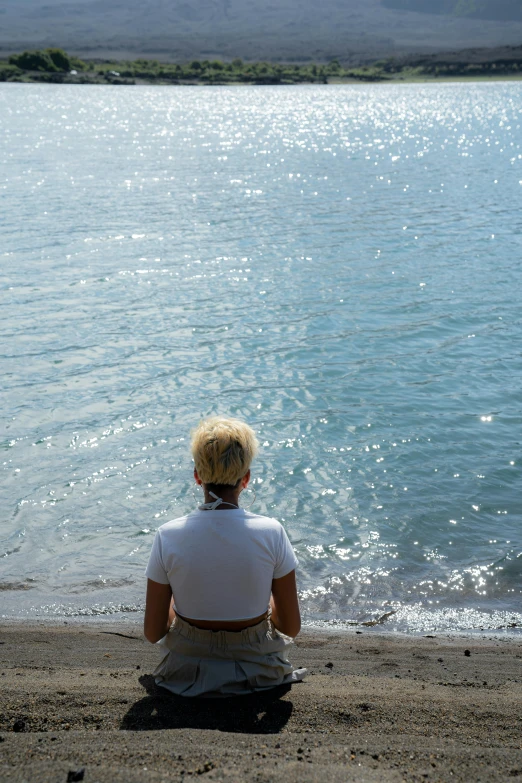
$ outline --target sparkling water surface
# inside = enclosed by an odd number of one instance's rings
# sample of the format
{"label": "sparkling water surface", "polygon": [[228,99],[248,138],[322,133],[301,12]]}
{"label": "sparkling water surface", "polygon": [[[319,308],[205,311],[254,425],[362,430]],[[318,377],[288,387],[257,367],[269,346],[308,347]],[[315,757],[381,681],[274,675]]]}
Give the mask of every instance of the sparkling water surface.
{"label": "sparkling water surface", "polygon": [[0,615],[11,617],[116,616],[143,610],[144,569],[156,527],[194,507],[189,430],[202,417],[216,412],[243,417],[257,430],[262,449],[253,469],[256,498],[251,510],[281,519],[296,549],[303,615],[309,623],[384,621],[383,627],[410,631],[489,629],[522,624],[521,441],[522,403],[521,307],[522,83],[485,84],[184,88],[24,85],[0,84],[1,324],[3,498],[0,525]]}

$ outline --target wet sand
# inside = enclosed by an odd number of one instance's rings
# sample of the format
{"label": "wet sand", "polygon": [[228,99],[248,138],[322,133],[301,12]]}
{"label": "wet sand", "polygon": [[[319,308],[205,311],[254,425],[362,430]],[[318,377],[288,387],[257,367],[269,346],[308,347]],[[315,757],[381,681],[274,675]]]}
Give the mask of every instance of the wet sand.
{"label": "wet sand", "polygon": [[266,782],[275,780],[340,782],[361,781],[502,781],[522,779],[522,640],[468,639],[387,636],[375,629],[339,633],[303,631],[290,654],[295,665],[310,669],[306,682],[264,694],[224,700],[190,700],[172,696],[156,687],[150,674],[158,659],[158,651],[144,640],[138,625],[106,623],[102,625],[27,626],[10,624],[0,629],[0,781],[50,783],[81,779],[88,783],[150,782],[193,779]]}

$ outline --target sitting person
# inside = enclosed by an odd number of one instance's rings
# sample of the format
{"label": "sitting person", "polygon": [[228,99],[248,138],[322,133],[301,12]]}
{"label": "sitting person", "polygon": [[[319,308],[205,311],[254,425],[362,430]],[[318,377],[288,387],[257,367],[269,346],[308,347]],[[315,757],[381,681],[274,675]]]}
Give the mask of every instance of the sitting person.
{"label": "sitting person", "polygon": [[194,480],[204,489],[204,503],[190,514],[162,525],[157,531],[146,572],[148,578],[144,628],[145,637],[152,643],[159,642],[166,655],[155,671],[156,683],[174,693],[185,696],[229,696],[263,690],[303,679],[306,669],[293,669],[286,656],[287,647],[300,630],[301,624],[295,576],[297,559],[285,531],[278,521],[251,513],[239,507],[239,495],[249,485],[251,464],[258,446],[254,432],[246,423],[233,419],[216,417],[201,422],[193,433]]}

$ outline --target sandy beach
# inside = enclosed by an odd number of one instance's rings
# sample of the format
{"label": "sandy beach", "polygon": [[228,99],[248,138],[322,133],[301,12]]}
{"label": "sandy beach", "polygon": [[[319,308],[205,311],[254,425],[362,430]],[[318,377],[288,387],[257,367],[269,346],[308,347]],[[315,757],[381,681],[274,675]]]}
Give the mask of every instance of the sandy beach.
{"label": "sandy beach", "polygon": [[157,688],[150,674],[158,659],[158,651],[144,640],[138,625],[106,623],[102,625],[5,625],[0,631],[0,780],[50,783],[82,779],[87,783],[182,780],[194,776],[212,780],[265,782],[280,779],[291,781],[498,781],[522,779],[522,641],[505,639],[387,636],[375,629],[339,633],[303,631],[290,653],[294,664],[310,669],[306,682],[264,694],[224,700],[190,700],[177,698]]}

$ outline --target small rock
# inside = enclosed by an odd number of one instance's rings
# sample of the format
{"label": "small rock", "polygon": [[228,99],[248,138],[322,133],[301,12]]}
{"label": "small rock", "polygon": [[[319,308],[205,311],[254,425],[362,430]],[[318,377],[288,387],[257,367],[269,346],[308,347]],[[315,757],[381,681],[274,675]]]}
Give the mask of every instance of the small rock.
{"label": "small rock", "polygon": [[26,727],[25,721],[20,719],[16,721],[15,722],[13,726],[13,731],[18,733],[19,732],[24,732]]}
{"label": "small rock", "polygon": [[469,657],[471,654],[469,649],[467,649],[464,651],[464,655],[467,657]]}
{"label": "small rock", "polygon": [[214,763],[210,761],[206,761],[202,767],[200,767],[196,770],[196,774],[201,775],[206,773],[210,771],[214,768]]}
{"label": "small rock", "polygon": [[304,752],[302,748],[298,748],[297,751],[298,754],[302,754]]}
{"label": "small rock", "polygon": [[362,632],[360,631],[356,631],[356,634],[362,634]]}
{"label": "small rock", "polygon": [[331,669],[333,668],[334,664],[331,662],[329,662],[325,664],[325,667]]}
{"label": "small rock", "polygon": [[136,670],[140,670],[141,668],[140,664],[139,666],[138,664],[136,667]]}
{"label": "small rock", "polygon": [[438,658],[438,660],[437,658],[438,662],[443,662],[443,658]]}
{"label": "small rock", "polygon": [[75,783],[84,779],[85,771],[85,767],[77,770],[69,770],[67,778],[67,783]]}

